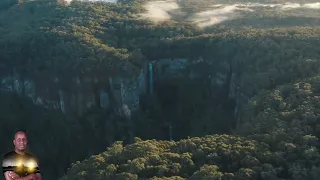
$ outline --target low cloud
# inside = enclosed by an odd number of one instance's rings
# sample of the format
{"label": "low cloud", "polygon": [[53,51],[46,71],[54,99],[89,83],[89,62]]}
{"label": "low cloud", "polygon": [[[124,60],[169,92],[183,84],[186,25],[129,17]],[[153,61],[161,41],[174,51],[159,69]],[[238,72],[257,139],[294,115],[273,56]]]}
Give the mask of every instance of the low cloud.
{"label": "low cloud", "polygon": [[[245,12],[255,11],[254,8],[263,7],[267,7],[274,8],[274,10],[281,10],[285,11],[288,10],[301,8],[310,9],[320,9],[320,2],[316,3],[312,3],[302,4],[295,3],[273,4],[247,3],[227,5],[225,4],[218,4],[212,5],[212,9],[200,12],[193,14],[191,14],[187,20],[192,22],[196,24],[201,27],[205,27],[214,25],[229,20],[236,18],[241,17],[241,11],[247,11]],[[180,11],[180,7],[177,1],[168,0],[166,1],[150,1],[144,5],[147,11],[146,13],[140,15],[142,18],[151,20],[157,22],[168,20],[173,18],[170,14],[175,11]]]}

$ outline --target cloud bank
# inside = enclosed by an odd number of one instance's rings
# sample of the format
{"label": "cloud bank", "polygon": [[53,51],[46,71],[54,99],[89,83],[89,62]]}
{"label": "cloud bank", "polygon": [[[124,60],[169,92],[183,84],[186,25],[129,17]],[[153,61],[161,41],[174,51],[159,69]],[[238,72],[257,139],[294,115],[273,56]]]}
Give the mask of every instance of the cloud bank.
{"label": "cloud bank", "polygon": [[[284,11],[288,10],[301,8],[310,9],[320,9],[320,2],[316,3],[312,3],[302,4],[295,3],[273,4],[247,3],[227,5],[225,4],[220,4],[212,5],[212,9],[196,13],[191,15],[191,16],[188,20],[196,24],[201,27],[205,27],[214,25],[229,20],[233,19],[240,16],[240,11],[245,11],[249,12],[251,11],[255,11],[254,8],[263,7],[267,7],[274,8],[274,10],[280,10]],[[171,14],[175,11],[179,11],[181,8],[177,2],[178,1],[169,0],[165,1],[150,1],[144,5],[147,11],[146,13],[140,15],[142,18],[151,20],[155,22],[159,22],[171,19],[172,18]]]}

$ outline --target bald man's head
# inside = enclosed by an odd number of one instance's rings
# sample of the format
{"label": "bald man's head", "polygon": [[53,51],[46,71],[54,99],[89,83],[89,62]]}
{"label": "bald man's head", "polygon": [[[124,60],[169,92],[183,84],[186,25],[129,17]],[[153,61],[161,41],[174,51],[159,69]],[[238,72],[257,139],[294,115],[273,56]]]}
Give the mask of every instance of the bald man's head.
{"label": "bald man's head", "polygon": [[17,131],[15,134],[13,144],[14,142],[15,150],[15,151],[22,152],[24,152],[26,150],[27,146],[27,136],[26,132],[22,131]]}
{"label": "bald man's head", "polygon": [[14,136],[14,138],[15,140],[18,134],[24,134],[27,138],[27,136],[26,132],[22,131],[17,131]]}

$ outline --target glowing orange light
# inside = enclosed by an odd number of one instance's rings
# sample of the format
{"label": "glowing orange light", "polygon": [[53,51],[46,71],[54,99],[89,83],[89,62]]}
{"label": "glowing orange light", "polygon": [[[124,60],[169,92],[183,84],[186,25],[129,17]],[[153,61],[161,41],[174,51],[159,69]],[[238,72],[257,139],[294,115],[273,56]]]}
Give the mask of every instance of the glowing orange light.
{"label": "glowing orange light", "polygon": [[23,161],[21,160],[19,160],[17,165],[19,168],[23,167]]}
{"label": "glowing orange light", "polygon": [[26,163],[26,168],[27,166],[29,171],[30,171],[34,170],[37,166],[36,162],[32,161],[30,161]]}

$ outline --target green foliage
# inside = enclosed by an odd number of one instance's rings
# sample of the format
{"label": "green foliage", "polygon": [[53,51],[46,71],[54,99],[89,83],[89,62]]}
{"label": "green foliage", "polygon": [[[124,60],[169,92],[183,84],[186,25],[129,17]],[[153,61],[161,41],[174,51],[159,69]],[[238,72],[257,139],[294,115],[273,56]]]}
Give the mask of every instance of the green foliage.
{"label": "green foliage", "polygon": [[[317,173],[320,160],[319,152],[313,146],[300,143],[293,144],[289,143],[284,143],[286,148],[278,149],[273,149],[271,143],[267,144],[264,139],[250,140],[242,137],[227,135],[214,135],[201,138],[192,138],[176,142],[158,141],[140,141],[134,144],[123,147],[123,149],[119,154],[114,155],[111,150],[120,145],[116,142],[109,150],[73,166],[61,180],[66,179],[79,179],[78,171],[87,170],[87,176],[80,176],[86,179],[92,179],[91,175],[99,172],[105,176],[96,179],[106,179],[125,176],[132,178],[136,178],[171,179],[207,179],[205,178],[216,179],[290,179],[293,177],[296,179],[309,179],[311,180],[319,178]],[[303,160],[308,162],[304,165],[297,162]],[[96,166],[99,161],[101,166]],[[166,149],[162,149],[165,145]],[[313,164],[309,164],[312,160]],[[108,170],[112,167],[112,171]]]}
{"label": "green foliage", "polygon": [[18,0],[2,0],[0,3],[0,11],[3,10],[7,9],[17,4],[18,4]]}
{"label": "green foliage", "polygon": [[[287,99],[280,93],[285,91],[275,90],[255,96],[264,100],[253,103],[251,108],[258,108],[257,113],[252,115],[255,119],[249,122],[244,122],[238,132],[246,137],[230,135],[215,135],[199,138],[192,138],[174,142],[149,140],[145,142],[138,138],[134,144],[123,146],[118,142],[111,146],[108,150],[81,163],[74,165],[62,179],[78,179],[78,170],[87,169],[89,174],[83,178],[92,179],[91,174],[99,172],[105,175],[102,179],[106,178],[110,179],[124,176],[132,178],[175,179],[203,179],[207,178],[214,179],[296,179],[306,179],[315,180],[319,178],[319,174],[320,156],[318,147],[317,118],[313,116],[317,101],[310,91],[315,84],[319,83],[319,76],[302,81],[293,85],[290,93],[292,98],[296,98],[298,92],[307,92],[307,95],[301,96],[303,104],[296,104],[294,109],[288,110],[293,106],[286,107],[272,106],[268,103],[274,103],[274,99],[282,101],[286,99],[284,103],[289,105],[289,102],[293,102],[287,95]],[[102,161],[104,166],[98,167],[93,165]],[[295,113],[297,117],[291,117],[290,112]],[[284,85],[277,89],[282,89],[289,85]]]}

